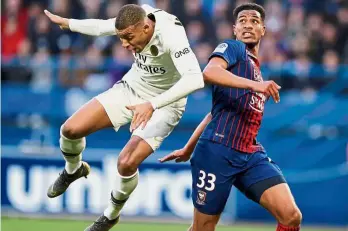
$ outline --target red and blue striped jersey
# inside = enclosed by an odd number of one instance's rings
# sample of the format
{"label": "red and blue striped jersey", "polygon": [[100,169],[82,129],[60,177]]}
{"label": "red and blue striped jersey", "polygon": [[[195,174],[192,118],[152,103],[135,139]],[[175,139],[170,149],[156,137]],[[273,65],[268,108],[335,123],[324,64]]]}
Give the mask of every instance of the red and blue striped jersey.
{"label": "red and blue striped jersey", "polygon": [[[201,137],[207,139],[220,143],[242,152],[251,153],[264,150],[263,146],[257,142],[256,138],[261,125],[266,97],[264,94],[254,92],[250,90],[244,89],[231,88],[214,85],[212,87],[212,121],[208,124]],[[255,56],[248,51],[245,44],[239,41],[233,40],[227,40],[217,46],[209,58],[216,57],[224,58],[228,65],[227,70],[238,76],[260,82],[263,81],[258,60]]]}

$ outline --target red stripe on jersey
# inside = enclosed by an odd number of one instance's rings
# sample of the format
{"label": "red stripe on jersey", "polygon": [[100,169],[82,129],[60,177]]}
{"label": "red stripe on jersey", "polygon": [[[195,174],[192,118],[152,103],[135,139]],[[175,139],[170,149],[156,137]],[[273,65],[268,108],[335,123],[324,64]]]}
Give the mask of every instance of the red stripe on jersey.
{"label": "red stripe on jersey", "polygon": [[[227,124],[228,122],[229,117],[230,113],[230,111],[229,111],[226,119],[225,124],[221,133],[223,135]],[[221,135],[220,139],[220,143],[221,142],[223,138]]]}
{"label": "red stripe on jersey", "polygon": [[[233,128],[234,124],[234,123],[236,116],[234,116],[233,120],[230,127],[230,130],[226,144],[227,145],[228,145]],[[241,104],[242,98],[240,98],[237,110],[238,112]]]}
{"label": "red stripe on jersey", "polygon": [[[253,137],[254,125],[252,124],[249,129],[247,134],[246,135],[248,138],[249,136],[249,142],[246,144],[248,148],[249,147],[253,144]],[[254,113],[253,110],[251,116],[250,120],[253,121],[256,119],[256,113]]]}
{"label": "red stripe on jersey", "polygon": [[[239,78],[240,76],[239,77],[240,73],[240,61],[238,64],[238,71],[237,74]],[[236,92],[236,97],[237,99],[239,94],[237,93],[239,93],[239,89],[237,89]]]}
{"label": "red stripe on jersey", "polygon": [[[229,116],[231,111],[229,111],[227,116],[225,124],[223,129],[222,134],[224,134],[225,129],[228,122]],[[230,88],[229,93],[230,91],[229,96],[229,104],[231,104],[231,98],[232,92],[232,88]],[[222,141],[223,137],[220,137],[220,143]]]}
{"label": "red stripe on jersey", "polygon": [[245,147],[247,152],[254,152],[259,150],[260,148],[259,146],[255,146],[253,143],[256,138],[258,131],[260,127],[260,122],[262,118],[262,114],[257,112],[253,111],[252,119],[251,122],[254,122],[252,126],[250,128],[248,136],[249,136],[250,144],[246,147]]}
{"label": "red stripe on jersey", "polygon": [[[232,147],[234,147],[234,144],[236,136],[238,133],[238,128],[240,124],[242,117],[241,115],[237,126],[236,133],[232,142]],[[245,69],[244,78],[247,78],[247,70],[248,68],[247,61],[245,61]],[[247,102],[246,100],[244,107],[245,108]],[[239,73],[239,70],[238,71]]]}
{"label": "red stripe on jersey", "polygon": [[[247,77],[248,65],[249,67],[248,62],[249,61],[245,61],[245,72],[244,76],[247,80],[248,79]],[[244,93],[242,94],[246,94],[246,89],[244,89]],[[251,78],[252,80],[252,77]]]}
{"label": "red stripe on jersey", "polygon": [[[240,136],[239,140],[237,142],[236,147],[238,150],[244,147],[245,145],[247,148],[248,138],[249,138],[246,134],[250,128],[248,122],[249,124],[248,117],[252,114],[252,110],[248,110],[247,112],[246,110],[245,116],[240,118],[243,120],[243,124],[241,129]],[[249,102],[249,98],[250,96],[248,93],[246,101]]]}
{"label": "red stripe on jersey", "polygon": [[[252,139],[250,139],[250,132],[252,125],[247,125],[245,128],[246,130],[244,135],[243,129],[242,132],[246,139],[242,142],[242,140],[239,144],[239,146],[237,142],[237,147],[244,150],[247,149],[252,142]],[[250,79],[253,80],[253,75],[254,71],[253,66],[252,64],[250,67]],[[252,122],[253,112],[253,111],[252,108],[248,114],[248,118],[249,116],[250,118]],[[245,122],[249,124],[249,122],[250,120],[248,120]],[[249,59],[249,56],[246,58]]]}
{"label": "red stripe on jersey", "polygon": [[[236,148],[237,148],[243,143],[248,141],[243,138],[247,138],[247,136],[244,137],[244,128],[248,129],[247,128],[246,123],[247,125],[248,121],[247,119],[250,115],[251,114],[249,110],[245,115],[244,119],[241,115],[241,119],[243,119],[243,123],[242,128],[240,133],[240,137],[237,141]],[[248,67],[249,66],[247,60],[245,63],[246,66],[245,71],[245,78],[247,77]],[[249,75],[251,80],[253,79],[252,76],[252,69],[250,66],[250,73]],[[247,104],[249,101],[249,95],[247,95],[246,102]],[[246,90],[244,88],[244,94],[246,94]]]}
{"label": "red stripe on jersey", "polygon": [[[235,119],[235,118],[234,116],[232,123],[228,137],[226,144],[227,145],[229,141],[231,133]],[[239,78],[240,72],[240,61],[238,64],[238,68],[237,75]],[[230,95],[229,102],[231,98],[232,89],[230,87]],[[238,95],[239,91],[237,88],[236,94],[236,98],[238,98]],[[240,104],[241,100],[238,105],[238,109],[236,110],[240,110],[239,109]],[[226,120],[225,126],[227,125],[228,120]],[[220,143],[222,139],[222,138],[221,136]],[[225,127],[223,128],[225,129]]]}
{"label": "red stripe on jersey", "polygon": [[219,119],[218,125],[216,129],[215,133],[213,137],[214,137],[213,140],[214,142],[215,140],[215,135],[218,131],[220,124],[222,116],[224,112],[224,109],[223,109]]}
{"label": "red stripe on jersey", "polygon": [[[241,119],[242,116],[241,116],[238,122],[237,129],[236,127],[236,132],[234,136],[234,138],[232,142],[232,147],[236,147],[234,146],[235,140],[236,138],[238,133],[238,129],[240,125]],[[245,101],[244,108],[246,107],[247,101]]]}

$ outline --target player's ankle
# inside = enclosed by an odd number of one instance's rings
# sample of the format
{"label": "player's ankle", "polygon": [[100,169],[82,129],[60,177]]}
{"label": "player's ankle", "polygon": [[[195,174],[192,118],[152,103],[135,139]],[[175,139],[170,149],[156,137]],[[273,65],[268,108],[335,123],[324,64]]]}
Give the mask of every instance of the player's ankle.
{"label": "player's ankle", "polygon": [[71,175],[72,174],[73,174],[82,166],[82,162],[81,160],[75,163],[72,163],[66,162],[65,167],[66,172]]}
{"label": "player's ankle", "polygon": [[104,212],[104,216],[105,216],[110,220],[112,220],[116,219],[119,215],[120,214],[120,210],[115,210],[113,207],[109,206]]}

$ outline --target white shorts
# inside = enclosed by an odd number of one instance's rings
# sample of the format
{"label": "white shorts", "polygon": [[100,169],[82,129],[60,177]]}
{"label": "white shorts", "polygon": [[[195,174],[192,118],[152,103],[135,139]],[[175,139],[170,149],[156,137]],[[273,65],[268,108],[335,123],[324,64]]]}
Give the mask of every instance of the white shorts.
{"label": "white shorts", "polygon": [[[119,81],[111,88],[95,97],[103,106],[116,131],[122,126],[131,122],[133,115],[132,111],[128,110],[125,106],[140,104],[146,101],[138,96],[134,90],[124,81]],[[132,134],[140,137],[146,141],[151,146],[154,151],[159,148],[160,145],[163,141],[172,131],[179,122],[184,112],[185,108],[175,108],[169,105],[168,106],[155,110],[151,118],[144,129],[138,128]]]}

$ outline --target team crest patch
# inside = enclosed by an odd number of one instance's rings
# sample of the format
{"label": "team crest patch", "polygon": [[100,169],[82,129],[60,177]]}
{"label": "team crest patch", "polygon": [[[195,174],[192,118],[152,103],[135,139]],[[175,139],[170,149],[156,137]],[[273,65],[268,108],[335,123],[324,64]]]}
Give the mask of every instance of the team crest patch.
{"label": "team crest patch", "polygon": [[218,52],[222,53],[225,52],[226,48],[227,50],[228,44],[226,43],[222,43],[220,44],[215,48],[214,52]]}
{"label": "team crest patch", "polygon": [[158,48],[154,45],[153,44],[150,48],[150,51],[153,56],[157,56],[159,52]]}
{"label": "team crest patch", "polygon": [[206,192],[199,190],[198,189],[197,199],[196,203],[200,205],[205,205],[206,196]]}

